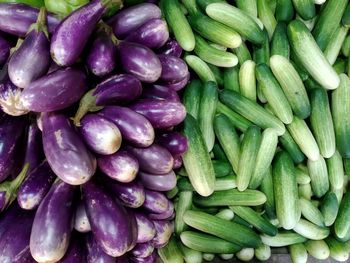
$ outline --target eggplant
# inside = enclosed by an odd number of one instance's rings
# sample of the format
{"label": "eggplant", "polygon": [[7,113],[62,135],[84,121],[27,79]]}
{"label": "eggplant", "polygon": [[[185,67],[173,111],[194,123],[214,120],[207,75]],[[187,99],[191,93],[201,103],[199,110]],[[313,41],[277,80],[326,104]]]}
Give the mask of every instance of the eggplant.
{"label": "eggplant", "polygon": [[168,173],[172,170],[174,161],[173,157],[167,149],[157,144],[154,144],[146,148],[137,148],[129,146],[126,146],[126,150],[135,156],[138,160],[140,166],[140,170],[152,174],[164,174]]}
{"label": "eggplant", "polygon": [[[15,35],[19,37],[25,37],[31,25],[36,22],[39,13],[39,9],[34,8],[24,4],[0,3],[0,31],[7,32],[7,33]],[[50,33],[54,32],[57,26],[61,21],[53,15],[48,13],[47,18],[48,29]]]}
{"label": "eggplant", "polygon": [[130,108],[136,112],[146,117],[150,121],[154,128],[161,129],[165,129],[179,124],[183,121],[186,116],[186,109],[181,103],[177,102],[161,100],[153,99],[143,99],[131,105]]}
{"label": "eggplant", "polygon": [[116,259],[113,257],[105,253],[97,242],[92,233],[88,233],[85,238],[86,250],[86,263],[115,263]]}
{"label": "eggplant", "polygon": [[61,263],[74,263],[83,262],[83,258],[85,257],[84,253],[83,248],[81,245],[82,242],[81,241],[78,235],[73,235],[70,241],[70,243],[67,251],[63,258],[58,262]]}
{"label": "eggplant", "polygon": [[46,24],[46,12],[44,7],[39,11],[37,22],[32,25],[22,44],[19,47],[11,56],[8,66],[8,71],[9,77],[13,84],[20,88],[26,88],[35,80],[46,74],[50,66],[51,61],[50,52],[50,46]]}
{"label": "eggplant", "polygon": [[148,216],[151,220],[173,220],[171,219],[175,213],[174,212],[174,206],[172,202],[170,201],[169,200],[169,205],[167,211],[164,212],[159,214],[160,213],[149,213]]}
{"label": "eggplant", "polygon": [[111,155],[100,156],[97,160],[98,166],[101,171],[105,174],[111,178],[115,180],[124,183],[132,182],[135,178],[139,169],[139,164],[136,158],[131,154],[124,150],[121,150]]}
{"label": "eggplant", "polygon": [[58,65],[53,61],[52,61],[48,70],[47,74],[49,74],[61,68],[59,65]]}
{"label": "eggplant", "polygon": [[138,234],[137,239],[137,243],[142,243],[147,242],[153,239],[156,233],[155,227],[152,221],[143,213],[138,212],[136,213],[135,214],[135,218],[136,218]]}
{"label": "eggplant", "polygon": [[154,250],[152,254],[150,256],[142,258],[143,257],[132,257],[131,260],[132,262],[137,263],[155,263],[157,260],[158,256],[156,250]]}
{"label": "eggplant", "polygon": [[136,146],[141,147],[147,147],[151,145],[154,141],[155,133],[152,124],[143,116],[130,109],[125,107],[113,106],[108,106],[99,112],[99,114],[106,118],[110,120],[117,125],[122,134],[123,140],[127,141]]}
{"label": "eggplant", "polygon": [[128,35],[124,40],[130,42],[138,43],[152,49],[162,47],[166,42],[169,38],[169,31],[166,22],[161,19],[155,18],[149,20]]}
{"label": "eggplant", "polygon": [[156,175],[150,174],[143,172],[140,171],[138,175],[141,181],[145,188],[156,191],[169,191],[175,187],[176,185],[176,174],[172,171],[166,174],[162,175]]}
{"label": "eggplant", "polygon": [[31,255],[29,246],[28,244],[24,250],[23,250],[12,259],[11,263],[37,263]]}
{"label": "eggplant", "polygon": [[171,236],[174,231],[174,225],[173,221],[161,220],[153,220],[154,225],[156,230],[156,234],[154,238],[152,239],[152,243],[155,248],[160,248],[165,246],[168,242]]}
{"label": "eggplant", "polygon": [[173,56],[177,57],[181,57],[183,49],[182,51],[182,49],[178,42],[174,39],[169,39],[165,44],[165,45],[158,50],[158,54],[170,55]]}
{"label": "eggplant", "polygon": [[159,54],[158,57],[161,63],[162,67],[162,72],[160,78],[161,81],[168,84],[176,83],[186,78],[189,72],[188,69],[187,65],[182,59],[175,56]]}
{"label": "eggplant", "polygon": [[137,223],[134,211],[133,209],[130,209],[126,208],[129,220],[130,234],[130,239],[129,246],[127,251],[129,252],[130,251],[136,246],[137,242],[138,232]]}
{"label": "eggplant", "polygon": [[[53,35],[52,36],[50,49],[53,60],[60,66],[69,66],[76,62],[83,50],[96,25],[107,10],[106,6],[112,1],[110,0],[94,0],[71,13],[58,25]],[[115,1],[116,3],[120,3],[120,1]]]}
{"label": "eggplant", "polygon": [[152,83],[158,80],[162,73],[162,64],[157,56],[152,50],[147,47],[137,43],[122,41],[118,46],[118,53],[121,66],[125,72],[133,75],[142,81],[148,83]]}
{"label": "eggplant", "polygon": [[21,185],[18,191],[17,198],[18,203],[22,209],[28,210],[32,210],[37,208],[45,197],[49,191],[53,183],[56,178],[55,174],[50,167],[47,161],[45,159],[40,165],[30,172],[24,181]]}
{"label": "eggplant", "polygon": [[24,163],[29,163],[29,169],[30,171],[36,168],[44,159],[44,155],[42,143],[42,135],[40,130],[38,127],[36,122],[34,122],[30,124],[28,128],[26,142]]}
{"label": "eggplant", "polygon": [[188,73],[184,79],[179,81],[179,82],[167,84],[162,84],[169,88],[174,89],[172,90],[178,91],[182,89],[186,86],[190,79],[190,74],[188,71]]}
{"label": "eggplant", "polygon": [[153,85],[143,90],[143,91],[142,97],[146,99],[159,99],[177,102],[180,102],[180,99],[176,91],[171,88],[161,85]]}
{"label": "eggplant", "polygon": [[168,211],[169,205],[169,201],[163,193],[158,192],[145,189],[145,200],[142,207],[148,211],[152,213],[158,213],[160,214],[165,212]]}
{"label": "eggplant", "polygon": [[67,67],[69,68],[60,69],[55,71],[32,82],[22,93],[20,99],[23,108],[31,111],[40,112],[46,112],[64,109],[78,101],[85,91],[87,86],[87,81],[85,73],[79,69]]}
{"label": "eggplant", "polygon": [[57,176],[67,183],[74,185],[79,185],[88,181],[96,171],[96,158],[89,152],[81,139],[70,123],[69,119],[62,114],[56,113],[45,113],[42,118],[43,138],[43,144],[45,155],[50,166]]}
{"label": "eggplant", "polygon": [[130,263],[127,255],[125,253],[125,255],[115,258],[116,261],[113,263]]}
{"label": "eggplant", "polygon": [[80,201],[75,211],[74,228],[76,230],[79,232],[83,233],[90,232],[91,230],[91,226],[88,218],[87,215],[84,202],[85,201],[81,200]]}
{"label": "eggplant", "polygon": [[116,257],[120,256],[126,253],[132,241],[132,236],[127,212],[123,206],[116,202],[100,187],[94,182],[90,181],[82,186],[86,210],[91,226],[92,232],[97,242],[106,253],[111,256]]}
{"label": "eggplant", "polygon": [[30,250],[34,259],[39,262],[56,262],[63,258],[68,248],[69,243],[74,221],[74,213],[73,200],[75,187],[68,184],[58,179],[52,186],[48,193],[40,204],[36,212],[30,237]]}
{"label": "eggplant", "polygon": [[188,148],[188,142],[186,137],[179,133],[174,131],[168,131],[170,132],[165,132],[156,137],[156,142],[167,149],[173,156],[178,155],[180,155],[186,152]]}
{"label": "eggplant", "polygon": [[1,212],[0,221],[0,237],[4,236],[3,235],[16,220],[17,217],[23,212],[20,208],[16,202],[13,202],[2,214]]}
{"label": "eggplant", "polygon": [[123,39],[129,34],[138,28],[143,24],[148,21],[154,18],[161,18],[161,11],[159,7],[154,4],[145,3],[136,5],[122,10],[115,15],[109,22],[113,29],[114,34],[120,39]]}
{"label": "eggplant", "polygon": [[89,114],[82,119],[81,124],[80,131],[83,137],[85,142],[92,151],[99,154],[103,155],[107,155],[112,154],[118,151],[121,145],[122,139],[121,133],[116,125],[107,119],[99,115],[95,114]]}
{"label": "eggplant", "polygon": [[7,60],[10,54],[11,44],[6,38],[6,36],[4,34],[0,33],[0,67],[4,65],[4,64]]}
{"label": "eggplant", "polygon": [[147,242],[143,243],[138,243],[130,253],[133,257],[140,257],[142,258],[150,256],[154,250],[154,248],[151,242]]}
{"label": "eggplant", "polygon": [[174,164],[173,169],[177,169],[181,168],[183,163],[182,158],[182,156],[177,155],[175,156],[174,157]]}

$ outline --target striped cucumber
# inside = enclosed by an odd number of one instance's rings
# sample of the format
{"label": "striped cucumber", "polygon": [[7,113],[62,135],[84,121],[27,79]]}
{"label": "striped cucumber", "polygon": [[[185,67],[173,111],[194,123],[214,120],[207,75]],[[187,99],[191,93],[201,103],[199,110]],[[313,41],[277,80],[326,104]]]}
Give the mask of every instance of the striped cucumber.
{"label": "striped cucumber", "polygon": [[342,262],[344,262],[348,260],[349,256],[349,252],[347,247],[345,243],[344,245],[344,242],[341,242],[332,237],[329,237],[325,239],[330,251],[330,257],[337,261]]}
{"label": "striped cucumber", "polygon": [[257,65],[262,63],[269,64],[270,51],[269,40],[269,36],[265,28],[263,31],[264,36],[264,40],[262,44],[259,46],[253,46],[253,59]]}
{"label": "striped cucumber", "polygon": [[293,244],[288,247],[290,256],[293,263],[307,263],[308,255],[307,251],[305,247],[302,243],[296,243],[298,244]]}
{"label": "striped cucumber", "polygon": [[208,261],[209,262],[214,260],[215,258],[215,254],[211,253],[203,253],[203,260]]}
{"label": "striped cucumber", "polygon": [[313,192],[314,193],[316,197],[322,197],[329,189],[329,181],[327,167],[326,163],[323,157],[319,155],[319,158],[315,161],[308,159],[307,164],[309,172],[309,175],[311,179],[311,184]]}
{"label": "striped cucumber", "polygon": [[[226,176],[218,178],[215,181],[214,187],[214,191],[221,191],[226,190],[233,189],[237,187],[236,178],[236,176],[232,174]],[[178,189],[181,191],[193,191],[195,190],[190,181],[186,178],[179,178],[177,184]]]}
{"label": "striped cucumber", "polygon": [[287,129],[286,131],[283,135],[279,137],[279,141],[283,147],[290,155],[295,163],[300,163],[304,161],[305,157],[303,153],[300,149],[298,145],[294,140],[290,133],[289,133]]}
{"label": "striped cucumber", "polygon": [[267,30],[270,39],[272,36],[274,31],[277,24],[277,22],[274,16],[274,14],[270,8],[267,1],[265,0],[257,0],[258,16],[260,20],[261,20],[263,24],[265,29]]}
{"label": "striped cucumber", "polygon": [[188,65],[198,76],[203,82],[211,81],[215,81],[216,82],[215,76],[214,74],[207,64],[201,59],[197,56],[193,55],[186,55],[184,59]]}
{"label": "striped cucumber", "polygon": [[301,208],[301,213],[304,218],[317,225],[323,227],[325,226],[325,221],[323,216],[321,212],[317,207],[313,205],[311,201],[307,199],[301,197],[299,200],[300,210]]}
{"label": "striped cucumber", "polygon": [[187,114],[189,114],[195,118],[196,119],[198,118],[200,101],[202,90],[202,85],[201,81],[197,80],[192,80],[186,87],[183,96],[183,103],[186,109]]}
{"label": "striped cucumber", "polygon": [[182,263],[184,262],[182,253],[179,246],[175,236],[172,236],[166,246],[163,247],[158,249],[158,254],[164,263]]}
{"label": "striped cucumber", "polygon": [[224,89],[226,89],[235,91],[239,92],[240,89],[239,84],[239,67],[237,66],[233,67],[224,69]]}
{"label": "striped cucumber", "polygon": [[265,234],[261,235],[262,242],[267,245],[271,247],[281,247],[288,246],[294,244],[301,243],[306,241],[306,238],[292,231],[279,231],[277,235],[273,236],[269,236]]}
{"label": "striped cucumber", "polygon": [[255,67],[255,62],[251,60],[246,60],[241,66],[239,70],[239,82],[240,94],[247,98],[253,100],[251,101],[256,101],[256,92],[257,94],[256,88]]}
{"label": "striped cucumber", "polygon": [[350,215],[350,192],[346,192],[344,195],[340,204],[338,214],[334,224],[334,231],[336,236],[343,239],[350,230],[350,219],[349,221]]}
{"label": "striped cucumber", "polygon": [[253,59],[252,58],[250,52],[245,43],[246,42],[242,42],[242,44],[236,48],[233,49],[234,52],[238,58],[239,64],[242,65],[245,61]]}
{"label": "striped cucumber", "polygon": [[306,184],[300,185],[298,187],[298,191],[299,197],[304,198],[308,200],[312,200],[311,199],[313,195],[312,188],[310,183]]}
{"label": "striped cucumber", "polygon": [[340,53],[342,45],[348,32],[348,28],[341,26],[336,29],[336,30],[333,34],[324,51],[325,56],[332,66],[335,62]]}
{"label": "striped cucumber", "polygon": [[212,64],[208,63],[207,64],[208,66],[214,75],[215,77],[216,83],[217,81],[218,86],[223,86],[223,73],[220,68]]}
{"label": "striped cucumber", "polygon": [[234,215],[233,211],[227,208],[226,209],[222,209],[214,216],[220,217],[218,218],[224,219],[230,221],[233,219],[235,215]]}
{"label": "striped cucumber", "polygon": [[330,251],[328,246],[324,240],[309,240],[304,243],[304,244],[307,251],[311,256],[319,260],[324,260],[328,258],[330,254]]}
{"label": "striped cucumber", "polygon": [[344,183],[344,167],[342,158],[339,152],[337,151],[336,151],[333,156],[326,160],[328,170],[329,180],[331,188],[335,189],[339,189],[343,187]]}
{"label": "striped cucumber", "polygon": [[270,219],[274,219],[276,218],[275,199],[273,185],[272,171],[271,167],[270,167],[264,177],[261,184],[260,189],[265,195],[267,200],[264,206],[266,213],[269,218]]}
{"label": "striped cucumber", "polygon": [[[181,243],[183,242],[179,242],[178,244],[181,251],[183,255],[185,262],[197,263],[201,263],[203,259],[202,257],[203,257],[202,253],[199,251],[197,251],[186,246]],[[180,237],[180,234],[179,235]]]}
{"label": "striped cucumber", "polygon": [[[290,55],[290,48],[288,39],[287,34],[287,27],[285,23],[283,22],[279,22],[276,27],[271,40],[271,56],[278,55],[285,57],[287,59],[289,59]],[[271,59],[270,62],[271,64]]]}
{"label": "striped cucumber", "polygon": [[278,22],[279,21],[288,22],[292,20],[294,16],[294,9],[293,5],[292,0],[277,0],[276,11],[275,15]]}
{"label": "striped cucumber", "polygon": [[228,253],[230,254],[218,254],[219,257],[223,260],[229,260],[233,258],[234,256],[234,254],[232,253]]}
{"label": "striped cucumber", "polygon": [[193,192],[191,191],[181,191],[178,195],[179,198],[177,203],[175,206],[176,215],[175,220],[175,233],[178,235],[185,230],[186,230],[186,225],[184,221],[183,220],[183,214],[192,207],[192,200]]}
{"label": "striped cucumber", "polygon": [[346,37],[342,45],[341,51],[342,53],[345,57],[349,57],[350,49],[350,35],[346,36]]}
{"label": "striped cucumber", "polygon": [[293,0],[293,4],[296,11],[301,18],[305,20],[309,20],[313,18],[316,14],[315,3],[314,5],[314,0]]}
{"label": "striped cucumber", "polygon": [[271,248],[269,246],[262,243],[262,244],[257,247],[254,252],[254,256],[260,261],[264,261],[268,260],[271,256]]}
{"label": "striped cucumber", "polygon": [[339,207],[339,205],[337,197],[334,192],[328,192],[323,198],[321,202],[320,209],[321,212],[324,218],[325,224],[327,226],[332,226],[335,221],[338,213]]}
{"label": "striped cucumber", "polygon": [[251,261],[254,257],[254,249],[252,248],[243,248],[235,254],[236,258],[241,261],[246,262]]}
{"label": "striped cucumber", "polygon": [[257,1],[255,0],[235,0],[236,4],[239,9],[242,10],[250,15],[254,17],[257,17],[258,13],[257,8]]}
{"label": "striped cucumber", "polygon": [[308,171],[306,167],[307,172],[301,169],[298,167],[296,167],[295,171],[297,183],[302,185],[305,184],[309,184],[311,181],[311,179],[308,173]]}

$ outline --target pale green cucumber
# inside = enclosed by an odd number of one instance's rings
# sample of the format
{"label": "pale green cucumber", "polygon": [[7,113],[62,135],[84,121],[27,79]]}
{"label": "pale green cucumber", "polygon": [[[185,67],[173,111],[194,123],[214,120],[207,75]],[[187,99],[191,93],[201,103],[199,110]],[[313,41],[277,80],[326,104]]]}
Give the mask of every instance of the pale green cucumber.
{"label": "pale green cucumber", "polygon": [[332,35],[324,51],[324,54],[327,59],[331,65],[333,65],[338,57],[341,50],[342,45],[348,32],[348,28],[341,26],[336,29],[336,30]]}
{"label": "pale green cucumber", "polygon": [[245,61],[253,59],[252,58],[250,52],[247,47],[245,43],[246,42],[242,42],[242,44],[236,48],[233,49],[234,52],[238,58],[239,64],[242,65]]}
{"label": "pale green cucumber", "polygon": [[304,198],[300,198],[299,203],[301,211],[303,217],[311,222],[321,227],[324,227],[325,225],[325,220],[320,210],[315,206],[314,206],[310,200]]}
{"label": "pale green cucumber", "polygon": [[344,262],[348,260],[349,256],[349,252],[347,246],[343,243],[345,242],[341,242],[332,237],[329,237],[325,239],[330,251],[330,257],[337,261],[342,262]]}
{"label": "pale green cucumber", "polygon": [[256,101],[256,92],[257,94],[256,88],[255,67],[255,62],[251,60],[246,60],[241,66],[239,72],[239,80],[240,94],[247,98],[253,100],[251,101]]}
{"label": "pale green cucumber", "polygon": [[308,158],[307,164],[309,172],[309,175],[311,179],[311,184],[313,192],[314,193],[316,197],[322,197],[329,189],[329,181],[327,168],[326,163],[323,157],[319,156],[318,160],[313,161],[309,159]]}
{"label": "pale green cucumber", "polygon": [[227,209],[222,209],[214,216],[220,217],[218,218],[224,219],[230,221],[234,218],[234,214],[232,210],[225,208]]}
{"label": "pale green cucumber", "polygon": [[275,236],[270,236],[263,234],[261,237],[263,243],[271,247],[282,247],[304,242],[308,239],[292,231],[279,231],[279,233]]}
{"label": "pale green cucumber", "polygon": [[271,256],[271,249],[268,245],[264,244],[261,244],[255,249],[254,254],[257,260],[258,259],[260,261],[264,261],[268,260]]}
{"label": "pale green cucumber", "polygon": [[335,189],[339,189],[343,187],[344,183],[344,167],[342,158],[339,152],[337,151],[336,151],[333,156],[326,160],[328,171],[330,186]]}
{"label": "pale green cucumber", "polygon": [[277,22],[274,16],[274,14],[270,8],[266,0],[257,0],[258,16],[258,17],[262,22],[269,35],[269,38],[271,38],[275,29]]}
{"label": "pale green cucumber", "polygon": [[183,263],[184,261],[182,253],[179,247],[178,242],[175,237],[176,236],[172,236],[166,246],[163,247],[158,249],[158,254],[164,263]]}
{"label": "pale green cucumber", "polygon": [[329,234],[330,232],[329,228],[325,227],[321,227],[310,222],[304,219],[300,219],[293,229],[295,232],[309,239],[314,240],[322,240],[326,238]]}
{"label": "pale green cucumber", "polygon": [[346,192],[344,195],[340,204],[338,214],[336,220],[334,224],[334,231],[336,236],[343,239],[350,230],[350,219],[349,221],[350,215],[350,192]]}
{"label": "pale green cucumber", "polygon": [[310,177],[307,170],[307,172],[304,171],[298,167],[296,167],[295,171],[297,183],[302,185],[305,184],[309,184],[311,181]]}
{"label": "pale green cucumber", "polygon": [[185,261],[187,263],[191,262],[192,263],[201,263],[203,259],[202,253],[199,251],[197,251],[186,246],[181,243],[183,242],[179,242],[178,245],[181,251]]}
{"label": "pale green cucumber", "polygon": [[308,255],[307,251],[305,247],[302,243],[296,243],[298,244],[293,244],[288,247],[290,256],[293,263],[307,263]]}
{"label": "pale green cucumber", "polygon": [[186,55],[185,58],[184,58],[189,67],[194,71],[203,82],[211,81],[215,81],[216,82],[215,76],[214,74],[209,67],[203,60],[198,57],[194,55]]}
{"label": "pale green cucumber", "polygon": [[309,254],[315,258],[320,260],[324,260],[328,258],[330,254],[330,251],[328,246],[324,240],[309,240],[304,243],[306,249]]}
{"label": "pale green cucumber", "polygon": [[254,257],[254,249],[252,248],[243,248],[234,255],[241,261],[246,262],[251,261]]}
{"label": "pale green cucumber", "polygon": [[234,256],[234,254],[232,253],[230,254],[221,254],[217,255],[222,259],[225,260],[229,260],[233,258]]}
{"label": "pale green cucumber", "polygon": [[217,112],[222,114],[226,116],[236,128],[243,132],[247,130],[248,127],[252,125],[252,123],[245,118],[239,114],[232,110],[221,102],[218,102],[217,107]]}
{"label": "pale green cucumber", "polygon": [[338,213],[339,207],[339,203],[336,195],[332,192],[328,192],[323,198],[321,203],[320,206],[320,210],[324,218],[325,224],[327,226],[332,226],[335,221]]}
{"label": "pale green cucumber", "polygon": [[238,8],[243,11],[254,17],[257,17],[258,13],[257,8],[257,1],[255,0],[236,0],[235,2]]}
{"label": "pale green cucumber", "polygon": [[303,184],[298,186],[298,191],[299,197],[306,198],[304,199],[310,200],[311,200],[311,199],[313,195],[312,188],[310,183],[306,184]]}
{"label": "pale green cucumber", "polygon": [[177,203],[175,206],[176,215],[175,220],[175,233],[178,235],[185,230],[187,226],[183,220],[183,217],[184,213],[192,207],[192,200],[193,192],[191,191],[181,191],[178,195],[179,198]]}

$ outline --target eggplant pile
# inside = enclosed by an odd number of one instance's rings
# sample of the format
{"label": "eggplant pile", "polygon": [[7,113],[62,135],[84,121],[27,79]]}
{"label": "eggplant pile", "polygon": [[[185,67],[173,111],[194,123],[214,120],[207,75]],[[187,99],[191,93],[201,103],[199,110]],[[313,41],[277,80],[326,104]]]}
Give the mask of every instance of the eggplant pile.
{"label": "eggplant pile", "polygon": [[169,38],[168,27],[157,4],[145,3],[122,9],[108,19],[104,17],[110,5],[122,5],[118,0],[93,0],[70,14],[60,21],[52,14],[46,12],[45,8],[38,9],[22,4],[0,4],[0,139],[0,262],[155,262],[157,258],[156,249],[166,246],[173,231],[174,206],[164,193],[176,187],[176,176],[173,170],[182,167],[182,156],[188,148],[187,139],[174,128],[185,119],[186,111],[177,93],[186,86],[190,76],[186,63],[180,58],[182,50],[176,41]]}

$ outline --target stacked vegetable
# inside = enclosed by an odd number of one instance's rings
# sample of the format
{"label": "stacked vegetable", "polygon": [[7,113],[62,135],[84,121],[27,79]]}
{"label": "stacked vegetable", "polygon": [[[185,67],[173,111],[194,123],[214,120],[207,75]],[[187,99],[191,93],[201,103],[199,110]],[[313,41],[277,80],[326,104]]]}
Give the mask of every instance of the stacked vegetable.
{"label": "stacked vegetable", "polygon": [[[2,109],[0,123],[0,212],[0,262],[148,262],[155,262],[157,255],[155,248],[165,246],[173,231],[174,206],[164,193],[176,186],[176,175],[172,170],[181,166],[181,156],[187,149],[187,139],[172,128],[184,120],[186,113],[177,93],[188,83],[189,75],[186,63],[180,57],[182,49],[170,38],[166,22],[161,19],[161,11],[155,4],[147,3],[123,9],[110,19],[102,18],[111,6],[120,5],[120,1],[94,0],[73,12],[60,22],[51,14],[47,15],[44,8],[39,10],[23,4],[0,4],[0,21],[1,39],[1,64],[0,104]],[[15,48],[11,48],[17,36],[18,40]]]}

